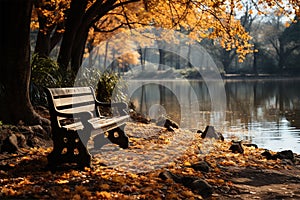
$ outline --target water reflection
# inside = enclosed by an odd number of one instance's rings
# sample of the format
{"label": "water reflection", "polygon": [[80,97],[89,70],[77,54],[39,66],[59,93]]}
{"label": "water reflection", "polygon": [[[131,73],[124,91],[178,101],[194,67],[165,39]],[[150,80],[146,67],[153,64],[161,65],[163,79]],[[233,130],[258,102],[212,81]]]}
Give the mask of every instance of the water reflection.
{"label": "water reflection", "polygon": [[[206,125],[210,124],[215,126],[224,133],[226,138],[236,137],[247,140],[257,144],[261,147],[271,149],[275,151],[286,149],[290,149],[296,152],[300,153],[300,92],[298,87],[300,80],[280,81],[273,81],[269,80],[265,81],[229,81],[225,82],[226,99],[220,99],[220,102],[226,103],[225,120],[220,121],[220,114],[225,112],[216,110],[211,112],[212,107],[211,98],[205,82],[197,81],[173,81],[165,82],[162,87],[160,83],[154,84],[144,84],[133,92],[131,96],[131,100],[136,103],[138,110],[149,115],[149,110],[154,104],[163,106],[165,112],[181,125],[181,127],[195,129],[204,129]],[[137,83],[130,82],[131,86]]]}
{"label": "water reflection", "polygon": [[180,123],[181,109],[180,104],[174,92],[167,87],[162,84],[156,83],[144,83],[134,91],[131,97],[131,101],[135,106],[138,111],[150,116],[153,119],[158,119],[161,115],[169,116],[176,122]]}

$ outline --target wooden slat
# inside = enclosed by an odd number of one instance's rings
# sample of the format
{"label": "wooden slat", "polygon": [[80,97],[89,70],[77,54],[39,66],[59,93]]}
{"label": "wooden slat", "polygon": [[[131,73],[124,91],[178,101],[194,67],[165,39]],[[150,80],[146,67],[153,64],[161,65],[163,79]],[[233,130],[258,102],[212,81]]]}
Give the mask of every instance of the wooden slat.
{"label": "wooden slat", "polygon": [[[89,120],[88,120],[92,125],[94,129],[107,129],[109,126],[110,130],[111,128],[115,128],[123,124],[128,120],[129,116],[123,116],[121,117],[116,117],[104,119],[97,118],[93,118]],[[81,122],[78,122],[74,123],[62,126],[68,130],[78,130],[83,129],[83,125]]]}
{"label": "wooden slat", "polygon": [[51,92],[53,97],[65,95],[72,95],[86,93],[91,93],[91,89],[88,87],[70,87],[68,88],[49,88],[49,89]]}
{"label": "wooden slat", "polygon": [[88,94],[90,95],[77,96],[62,98],[54,99],[54,101],[53,102],[56,107],[63,106],[71,105],[80,103],[91,102],[91,104],[94,104],[94,96],[92,94]]}
{"label": "wooden slat", "polygon": [[87,105],[78,107],[71,108],[60,110],[58,111],[62,111],[61,112],[70,114],[82,112],[91,112],[89,111],[94,112],[95,110],[95,105],[93,104],[89,104],[91,105]]}
{"label": "wooden slat", "polygon": [[74,123],[62,126],[68,130],[79,130],[83,129],[83,126],[81,122],[78,122]]}
{"label": "wooden slat", "polygon": [[93,126],[93,128],[97,129],[108,126],[115,124],[119,124],[115,126],[119,126],[119,125],[124,123],[128,120],[129,116],[123,116],[121,117],[116,117],[112,118],[104,119],[97,118],[89,120]]}
{"label": "wooden slat", "polygon": [[113,121],[120,121],[129,119],[129,116],[127,115],[125,116],[120,116],[108,118],[109,117],[104,118],[100,118],[96,117],[98,118],[93,118],[87,121],[91,122],[89,123],[94,123]]}

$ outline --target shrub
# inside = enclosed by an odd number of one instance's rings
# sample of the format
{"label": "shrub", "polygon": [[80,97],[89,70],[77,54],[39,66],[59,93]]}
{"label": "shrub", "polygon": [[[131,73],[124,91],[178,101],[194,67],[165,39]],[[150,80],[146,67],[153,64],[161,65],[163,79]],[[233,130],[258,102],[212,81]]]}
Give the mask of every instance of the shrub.
{"label": "shrub", "polygon": [[31,76],[31,80],[33,84],[41,86],[50,87],[58,87],[61,83],[61,75],[59,71],[59,67],[57,63],[50,58],[46,57],[41,57],[37,54],[32,55],[31,65],[32,71]]}
{"label": "shrub", "polygon": [[104,102],[109,102],[116,101],[114,102],[120,101],[127,102],[128,99],[126,93],[127,95],[127,85],[121,77],[119,77],[117,73],[111,72],[104,72],[100,77],[97,86],[96,95],[98,100]]}

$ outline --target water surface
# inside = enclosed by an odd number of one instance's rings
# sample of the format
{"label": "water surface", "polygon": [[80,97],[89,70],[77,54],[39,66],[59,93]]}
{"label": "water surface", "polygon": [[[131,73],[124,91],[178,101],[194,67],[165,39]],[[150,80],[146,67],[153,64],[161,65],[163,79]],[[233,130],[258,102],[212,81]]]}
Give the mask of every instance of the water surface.
{"label": "water surface", "polygon": [[[256,144],[260,147],[278,151],[289,149],[300,154],[300,97],[299,80],[262,80],[240,81],[229,81],[213,83],[206,83],[202,81],[174,81],[130,81],[129,86],[131,99],[137,107],[138,110],[153,117],[165,113],[180,124],[180,127],[195,130],[199,129],[204,130],[207,125],[212,125],[228,139],[234,138],[246,140]],[[221,94],[220,90],[225,90],[225,96]],[[214,95],[220,93],[220,95]]]}

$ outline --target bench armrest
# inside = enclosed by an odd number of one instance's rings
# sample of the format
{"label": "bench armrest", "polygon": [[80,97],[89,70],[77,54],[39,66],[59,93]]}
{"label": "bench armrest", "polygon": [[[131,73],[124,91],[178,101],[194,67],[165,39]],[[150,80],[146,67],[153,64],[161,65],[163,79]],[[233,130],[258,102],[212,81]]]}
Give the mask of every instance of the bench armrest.
{"label": "bench armrest", "polygon": [[106,102],[101,102],[97,100],[95,101],[97,106],[108,107],[116,107],[121,116],[127,115],[128,113],[126,111],[127,107],[128,107],[126,103],[122,102],[116,102],[112,103]]}

